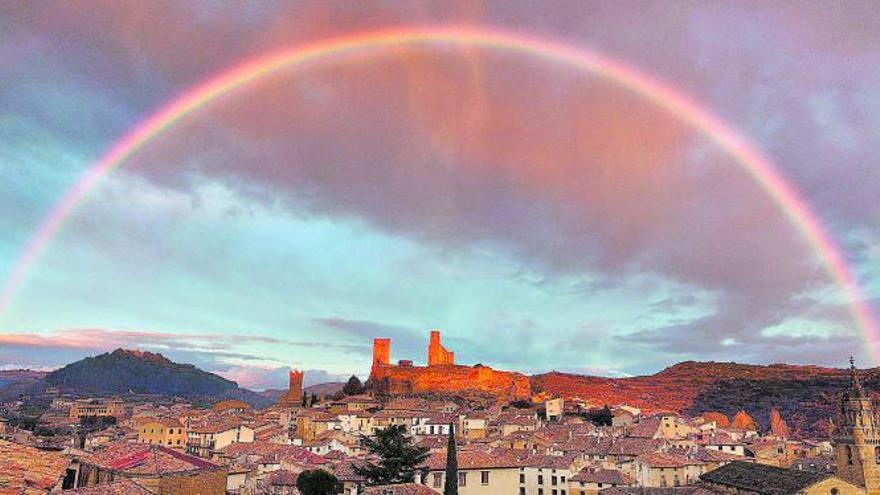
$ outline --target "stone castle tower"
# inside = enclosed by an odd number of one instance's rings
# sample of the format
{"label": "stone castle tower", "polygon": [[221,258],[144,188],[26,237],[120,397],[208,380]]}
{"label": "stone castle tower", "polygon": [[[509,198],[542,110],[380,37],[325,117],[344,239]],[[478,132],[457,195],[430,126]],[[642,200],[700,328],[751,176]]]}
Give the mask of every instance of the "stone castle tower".
{"label": "stone castle tower", "polygon": [[291,370],[289,373],[289,390],[279,398],[278,404],[283,406],[284,405],[295,406],[301,404],[303,393],[303,371],[297,370]]}
{"label": "stone castle tower", "polygon": [[428,366],[441,365],[451,365],[455,364],[454,359],[454,352],[449,351],[441,345],[440,330],[431,330],[428,351]]}
{"label": "stone castle tower", "polygon": [[837,467],[837,475],[841,478],[865,489],[868,495],[880,495],[880,433],[878,419],[875,413],[873,401],[862,389],[857,370],[851,357],[850,388],[841,401],[840,413],[841,417],[834,436],[834,449]]}
{"label": "stone castle tower", "polygon": [[373,363],[372,367],[375,368],[380,365],[386,365],[390,364],[390,352],[391,338],[375,338],[373,344]]}

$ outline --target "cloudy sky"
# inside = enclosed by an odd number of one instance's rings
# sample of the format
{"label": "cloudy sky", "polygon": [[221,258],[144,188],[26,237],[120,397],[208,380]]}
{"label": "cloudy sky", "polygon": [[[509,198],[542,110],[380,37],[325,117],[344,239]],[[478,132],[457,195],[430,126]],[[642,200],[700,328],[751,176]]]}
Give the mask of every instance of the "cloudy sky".
{"label": "cloudy sky", "polygon": [[[424,361],[428,329],[439,328],[460,361],[528,372],[556,370],[617,375],[649,373],[686,359],[843,365],[851,353],[867,366],[871,360],[843,296],[802,236],[738,163],[701,134],[643,98],[596,76],[550,60],[495,49],[428,44],[333,58],[278,72],[206,105],[141,149],[97,186],[67,219],[0,316],[0,366],[49,368],[116,347],[154,349],[256,388],[281,385],[290,366],[309,370],[310,382],[369,372],[371,338],[392,337],[392,357]],[[836,240],[876,312],[880,287],[880,14],[871,2],[771,2],[403,1],[123,2],[0,3],[0,282],[5,283],[29,238],[69,187],[126,132],[180,93],[239,63],[282,48],[356,32],[418,25],[498,28],[595,51],[669,83],[747,137],[800,193]]]}

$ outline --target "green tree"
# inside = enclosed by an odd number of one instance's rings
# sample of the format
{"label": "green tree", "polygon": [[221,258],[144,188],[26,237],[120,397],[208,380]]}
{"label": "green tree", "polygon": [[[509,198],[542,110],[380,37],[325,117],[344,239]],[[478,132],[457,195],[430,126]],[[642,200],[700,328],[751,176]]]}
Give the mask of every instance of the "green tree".
{"label": "green tree", "polygon": [[308,395],[304,393],[303,392],[302,399],[302,407],[304,408],[308,407]]}
{"label": "green tree", "polygon": [[319,400],[317,394],[313,393],[311,397],[311,405],[313,406],[318,403]]}
{"label": "green tree", "polygon": [[342,389],[345,395],[351,396],[352,395],[357,395],[363,393],[364,388],[362,383],[356,375],[352,375],[348,381]]}
{"label": "green tree", "polygon": [[457,457],[457,451],[454,430],[454,426],[450,421],[447,450],[444,489],[444,495],[458,495],[458,480]]}
{"label": "green tree", "polygon": [[307,470],[300,473],[296,483],[297,488],[302,495],[335,495],[338,483],[337,478],[331,474],[323,470]]}
{"label": "green tree", "polygon": [[591,421],[594,425],[599,426],[611,426],[613,422],[613,414],[609,406],[606,404],[602,409],[597,412],[592,414]]}
{"label": "green tree", "polygon": [[361,445],[367,450],[380,458],[378,463],[369,462],[361,466],[354,466],[354,471],[359,475],[365,477],[368,485],[395,484],[413,482],[419,465],[428,457],[429,451],[428,447],[414,446],[411,438],[406,433],[406,427],[402,425],[393,425],[386,428],[377,430],[375,438],[361,437]]}

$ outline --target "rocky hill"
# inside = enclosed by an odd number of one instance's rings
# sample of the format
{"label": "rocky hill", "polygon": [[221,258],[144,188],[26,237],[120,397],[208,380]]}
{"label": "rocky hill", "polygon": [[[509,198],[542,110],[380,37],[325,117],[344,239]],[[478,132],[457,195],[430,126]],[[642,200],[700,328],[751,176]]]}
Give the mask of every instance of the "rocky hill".
{"label": "rocky hill", "polygon": [[519,373],[500,371],[479,364],[474,366],[448,365],[436,365],[427,367],[383,365],[376,366],[372,371],[367,386],[379,394],[398,395],[419,395],[423,394],[442,395],[483,395],[491,397],[500,402],[531,398],[531,387],[528,377]]}
{"label": "rocky hill", "polygon": [[[777,364],[768,366],[689,361],[677,364],[652,375],[627,378],[608,378],[576,375],[554,372],[530,377],[534,392],[544,391],[553,396],[574,396],[589,400],[597,404],[629,404],[648,411],[669,410],[689,414],[716,411],[731,415],[744,408],[765,428],[769,426],[769,410],[776,407],[793,429],[820,434],[826,420],[834,414],[839,396],[849,385],[849,370],[819,367]],[[877,370],[862,371],[862,382],[867,390],[877,390],[880,380]]]}
{"label": "rocky hill", "polygon": [[152,394],[193,398],[210,401],[233,398],[243,400],[258,408],[267,405],[269,401],[252,391],[238,387],[237,383],[200,369],[193,365],[176,363],[157,353],[133,350],[118,349],[112,352],[86,358],[49,373],[39,381],[38,387],[57,387],[61,392],[79,395],[99,395]]}

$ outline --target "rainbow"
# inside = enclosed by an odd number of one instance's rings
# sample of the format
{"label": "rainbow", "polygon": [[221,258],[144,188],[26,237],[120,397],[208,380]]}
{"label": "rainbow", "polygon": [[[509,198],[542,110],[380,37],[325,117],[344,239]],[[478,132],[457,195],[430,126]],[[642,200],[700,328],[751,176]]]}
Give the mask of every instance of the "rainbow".
{"label": "rainbow", "polygon": [[[701,132],[732,157],[778,206],[791,224],[798,230],[814,252],[831,278],[843,291],[854,319],[867,344],[880,334],[880,329],[853,274],[837,247],[816,216],[792,186],[785,181],[768,159],[744,138],[704,108],[666,84],[618,61],[593,51],[526,35],[485,28],[453,27],[442,28],[419,27],[392,29],[347,35],[309,43],[265,55],[240,64],[186,91],[141,122],[113,146],[69,189],[46,217],[24,247],[12,268],[0,294],[0,316],[7,309],[27,274],[71,213],[103,177],[118,167],[151,140],[173,127],[188,115],[217,99],[262,78],[286,69],[347,56],[364,56],[401,46],[467,46],[518,53],[558,63],[596,75],[636,93]],[[878,361],[876,350],[869,346],[874,362]]]}

